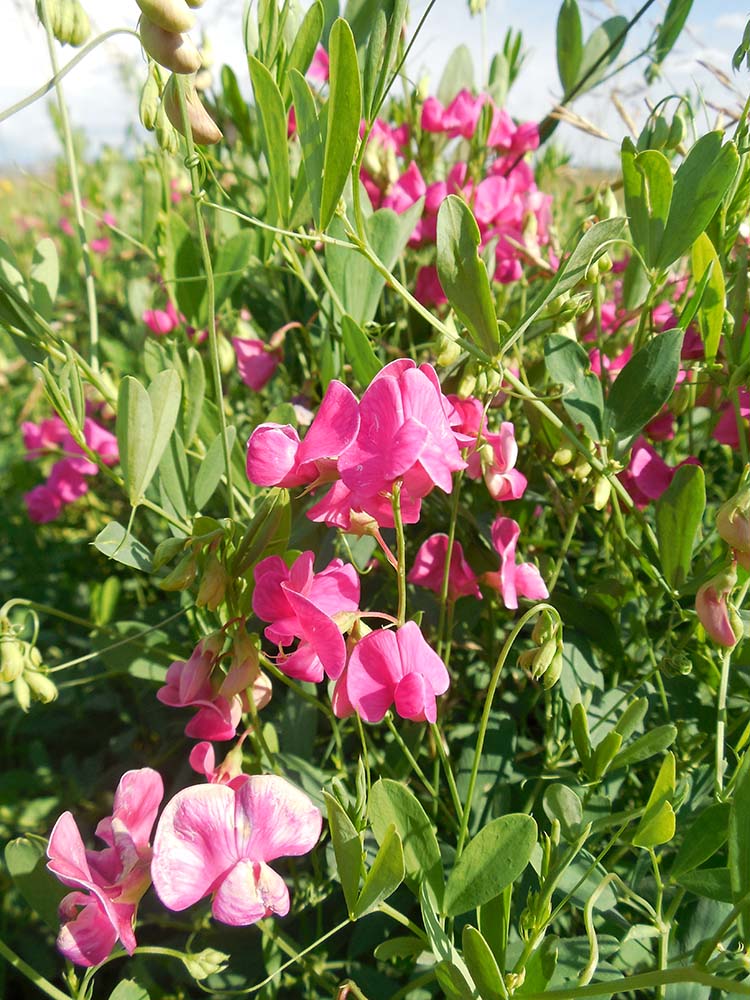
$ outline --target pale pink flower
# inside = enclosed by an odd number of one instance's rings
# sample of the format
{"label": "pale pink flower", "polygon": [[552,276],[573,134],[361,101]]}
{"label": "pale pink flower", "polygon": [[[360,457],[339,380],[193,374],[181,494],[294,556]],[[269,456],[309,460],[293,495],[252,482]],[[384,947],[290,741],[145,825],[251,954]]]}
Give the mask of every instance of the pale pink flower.
{"label": "pale pink flower", "polygon": [[437,717],[436,697],[446,692],[450,683],[448,672],[442,660],[428,645],[416,623],[408,622],[398,630],[382,629],[369,633],[356,644],[349,659],[345,677],[345,691],[339,692],[334,702],[334,710],[343,717],[350,706],[367,722],[380,722],[393,704],[399,716],[415,721],[435,722]]}
{"label": "pale pink flower", "polygon": [[221,764],[217,766],[214,749],[211,743],[207,741],[203,741],[195,745],[189,756],[189,763],[192,769],[198,773],[203,775],[209,783],[225,784],[236,787],[245,781],[246,777],[242,772],[242,752],[240,744],[228,752]]}
{"label": "pale pink flower", "polygon": [[[443,581],[448,548],[448,535],[439,533],[431,536],[423,543],[417,553],[412,567],[407,578],[409,582],[428,588],[438,594],[442,593]],[[477,577],[465,557],[461,544],[454,540],[448,580],[448,597],[451,602],[463,596],[473,596],[481,600],[482,596],[479,589]]]}
{"label": "pale pink flower", "polygon": [[320,45],[318,45],[315,52],[310,66],[306,74],[311,80],[322,83],[327,82],[329,78],[329,57],[327,51]]}
{"label": "pale pink flower", "polygon": [[232,341],[236,356],[239,375],[243,382],[254,391],[260,391],[268,382],[275,372],[281,360],[281,356],[279,351],[271,349],[260,340],[234,337]]}
{"label": "pale pink flower", "polygon": [[548,598],[548,590],[537,567],[530,563],[516,563],[516,547],[520,532],[520,527],[513,519],[505,517],[498,517],[491,526],[491,535],[493,544],[500,557],[500,568],[498,572],[484,574],[483,581],[499,592],[506,607],[511,610],[518,609],[518,595],[533,600],[542,600]]}
{"label": "pale pink flower", "polygon": [[59,910],[62,923],[56,944],[64,956],[76,964],[84,966],[98,965],[109,955],[118,939],[130,955],[135,949],[134,923],[137,905],[150,883],[149,871],[151,852],[148,841],[163,794],[163,783],[158,773],[149,768],[126,772],[121,779],[115,795],[112,815],[99,823],[95,833],[108,845],[103,851],[86,850],[72,814],[65,811],[55,824],[48,845],[48,867],[63,884],[75,890],[62,900]]}
{"label": "pale pink flower", "polygon": [[323,817],[307,796],[284,779],[274,775],[251,775],[236,788],[216,783],[189,787],[177,793],[164,810],[156,830],[151,871],[155,890],[164,905],[171,910],[182,911],[207,896],[212,896],[212,913],[217,920],[234,926],[251,924],[273,913],[285,917],[291,904],[285,881],[267,863],[281,857],[302,855],[313,849],[320,835]]}
{"label": "pale pink flower", "polygon": [[111,241],[109,237],[92,238],[89,242],[90,247],[93,252],[102,255],[107,253],[111,247]]}
{"label": "pale pink flower", "polygon": [[720,645],[731,648],[736,644],[741,635],[736,634],[730,619],[728,599],[738,580],[734,564],[730,569],[719,574],[700,587],[696,594],[696,613],[708,636]]}

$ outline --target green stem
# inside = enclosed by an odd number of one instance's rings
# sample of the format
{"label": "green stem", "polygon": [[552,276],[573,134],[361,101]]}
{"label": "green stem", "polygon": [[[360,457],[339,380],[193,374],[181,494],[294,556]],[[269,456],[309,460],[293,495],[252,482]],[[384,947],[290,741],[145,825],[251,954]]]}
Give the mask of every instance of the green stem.
{"label": "green stem", "polygon": [[421,940],[428,942],[427,934],[417,925],[399,911],[392,907],[387,902],[381,902],[377,909],[384,914],[408,929]]}
{"label": "green stem", "polygon": [[[449,588],[450,576],[460,496],[460,489],[463,473],[459,472],[454,483],[445,562],[441,587],[438,630],[438,643],[437,652],[439,656],[443,656],[444,635]],[[445,636],[445,641],[449,637]]]}
{"label": "green stem", "polygon": [[395,726],[391,712],[386,713],[385,720],[387,725],[412,769],[422,782],[425,788],[432,798],[435,799],[437,794],[434,788],[425,775],[422,769]]}
{"label": "green stem", "polygon": [[48,12],[47,0],[41,0],[40,9],[46,34],[50,61],[55,79],[55,87],[63,137],[64,148],[74,206],[77,228],[77,233],[81,249],[84,270],[86,295],[89,320],[89,337],[90,363],[95,372],[99,370],[98,349],[98,313],[92,254],[86,233],[78,175],[78,168],[72,132],[66,103],[59,74],[55,39],[52,30]]}
{"label": "green stem", "polygon": [[612,997],[631,992],[648,990],[672,984],[698,984],[725,991],[731,996],[750,996],[750,985],[723,977],[718,977],[694,966],[687,966],[683,968],[654,971],[593,984],[524,994],[524,1000],[582,1000],[589,997]]}
{"label": "green stem", "polygon": [[529,620],[544,610],[556,610],[547,604],[541,603],[528,610],[514,627],[502,648],[494,669],[487,692],[476,744],[473,763],[463,810],[456,851],[456,858],[460,857],[467,835],[473,797],[481,760],[482,752],[495,692],[508,655],[517,637]]}
{"label": "green stem", "polygon": [[725,767],[725,738],[727,713],[726,709],[730,668],[732,649],[726,649],[723,655],[719,689],[717,699],[717,712],[714,785],[717,798],[721,800],[723,795],[723,779]]}
{"label": "green stem", "polygon": [[0,955],[13,967],[27,978],[41,991],[54,1000],[70,1000],[70,996],[57,988],[13,951],[0,939]]}
{"label": "green stem", "polygon": [[50,668],[49,673],[55,673],[91,660],[119,647],[140,642],[143,636],[162,628],[187,612],[190,608],[183,608],[163,621],[147,628],[135,635],[128,636],[110,645],[81,656]]}
{"label": "green stem", "polygon": [[392,505],[397,544],[397,551],[396,555],[398,566],[397,574],[398,586],[398,601],[397,628],[405,623],[406,609],[406,575],[405,552],[405,539],[400,502],[401,484],[399,480],[393,485]]}
{"label": "green stem", "polygon": [[201,206],[205,195],[202,190],[199,167],[200,160],[196,152],[189,119],[184,87],[185,83],[183,76],[175,75],[176,85],[187,152],[186,163],[191,176],[194,210],[204,270],[206,275],[209,346],[216,401],[218,412],[224,459],[227,488],[228,511],[230,519],[235,518],[235,504],[232,477],[230,448],[228,438],[221,374],[215,311],[215,287],[212,263]]}
{"label": "green stem", "polygon": [[437,723],[431,723],[431,729],[446,777],[455,811],[456,811],[456,816],[463,815],[464,810],[457,787],[452,767],[444,746],[442,733]]}

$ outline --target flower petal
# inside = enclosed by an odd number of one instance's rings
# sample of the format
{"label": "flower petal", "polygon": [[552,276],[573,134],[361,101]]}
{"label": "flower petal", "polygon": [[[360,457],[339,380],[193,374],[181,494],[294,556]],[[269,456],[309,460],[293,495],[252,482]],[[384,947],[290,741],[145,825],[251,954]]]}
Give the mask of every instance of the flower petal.
{"label": "flower petal", "polygon": [[319,838],[322,825],[322,815],[306,794],[284,779],[275,775],[254,775],[237,790],[237,807],[235,815],[235,829],[240,830],[244,819],[246,829],[249,833],[242,844],[238,833],[238,849],[242,857],[267,862],[279,857],[303,855],[313,849]]}
{"label": "flower petal", "polygon": [[283,878],[265,864],[246,859],[239,862],[228,874],[220,884],[213,901],[212,908],[213,917],[222,922],[234,926],[249,925],[273,913],[284,916],[288,913],[290,905],[289,893]]}

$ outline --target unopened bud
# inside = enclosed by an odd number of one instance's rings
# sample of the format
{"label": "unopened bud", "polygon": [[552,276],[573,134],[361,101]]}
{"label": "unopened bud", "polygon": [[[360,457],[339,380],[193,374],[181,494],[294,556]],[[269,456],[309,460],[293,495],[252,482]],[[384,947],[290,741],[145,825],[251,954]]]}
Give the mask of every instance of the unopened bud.
{"label": "unopened bud", "polygon": [[466,399],[473,394],[476,386],[477,377],[475,371],[467,370],[462,377],[457,390],[457,395],[462,399]]}
{"label": "unopened bud", "polygon": [[[186,81],[186,85],[184,89],[188,120],[194,141],[202,145],[217,143],[222,137],[222,133],[202,104],[190,82]],[[177,131],[184,134],[182,117],[177,89],[178,85],[176,77],[172,75],[167,84],[164,96],[164,107],[168,118]]]}
{"label": "unopened bud", "polygon": [[201,56],[196,47],[187,35],[166,30],[155,23],[144,14],[141,18],[139,32],[143,48],[156,62],[175,73],[184,74],[192,74],[201,67]]}
{"label": "unopened bud", "polygon": [[455,363],[461,355],[462,348],[456,341],[441,335],[436,346],[438,353],[436,360],[438,366],[443,367],[447,367]]}
{"label": "unopened bud", "polygon": [[157,584],[162,589],[168,591],[179,591],[187,589],[193,583],[197,571],[195,555],[191,552],[187,552],[174,569],[161,580]]}
{"label": "unopened bud", "polygon": [[675,115],[672,122],[666,144],[665,145],[667,149],[672,150],[676,149],[681,143],[685,136],[686,129],[685,120],[680,110]]}
{"label": "unopened bud", "polygon": [[571,447],[564,445],[558,448],[552,457],[553,463],[559,467],[563,467],[571,463],[574,457],[574,452]]}
{"label": "unopened bud", "polygon": [[31,702],[31,692],[28,684],[22,675],[13,680],[13,694],[15,699],[22,711],[28,712]]}
{"label": "unopened bud", "polygon": [[[47,0],[46,7],[50,28],[55,38],[62,44],[69,44],[74,47],[78,47],[84,44],[90,35],[91,28],[88,16],[78,0]],[[41,3],[37,0],[37,16],[43,21],[43,11]]]}
{"label": "unopened bud", "polygon": [[160,102],[156,120],[156,127],[155,129],[157,141],[162,150],[173,155],[179,151],[180,146],[178,134],[168,119],[163,102]]}
{"label": "unopened bud", "polygon": [[157,571],[169,562],[179,553],[183,551],[185,547],[185,539],[171,537],[164,540],[158,544],[153,557],[152,566],[153,570]]}
{"label": "unopened bud", "polygon": [[579,458],[573,471],[573,475],[576,480],[580,482],[584,481],[587,478],[591,471],[591,465],[583,458]]}
{"label": "unopened bud", "polygon": [[220,369],[223,374],[227,375],[235,370],[237,362],[235,353],[232,345],[227,338],[220,334],[217,339]]}
{"label": "unopened bud", "polygon": [[611,187],[607,184],[599,188],[593,204],[593,211],[600,220],[606,220],[614,218],[619,215],[619,209],[616,198]]}
{"label": "unopened bud", "polygon": [[750,568],[750,465],[745,471],[738,492],[720,507],[716,520],[716,528],[721,538],[736,552],[738,559],[745,569]]}
{"label": "unopened bud", "polygon": [[155,24],[169,32],[179,33],[191,30],[196,20],[184,0],[136,0],[142,12]]}
{"label": "unopened bud", "polygon": [[160,104],[160,88],[155,65],[151,62],[147,78],[141,92],[139,107],[139,116],[142,123],[148,131],[153,131],[156,127]]}
{"label": "unopened bud", "polygon": [[205,606],[211,611],[216,611],[224,600],[229,577],[224,567],[219,560],[214,552],[210,552],[202,576],[198,594],[196,598],[196,605],[200,607]]}
{"label": "unopened bud", "polygon": [[595,510],[600,511],[604,509],[609,500],[611,489],[610,481],[602,475],[597,480],[594,488],[593,499],[593,506]]}
{"label": "unopened bud", "polygon": [[708,636],[720,645],[730,648],[737,644],[743,633],[742,624],[734,609],[728,605],[728,599],[737,582],[736,568],[733,564],[729,569],[718,574],[698,589],[696,596],[696,613]]}
{"label": "unopened bud", "polygon": [[58,696],[58,691],[56,686],[52,680],[42,672],[34,671],[27,671],[24,678],[34,698],[44,704],[48,704],[55,700]]}
{"label": "unopened bud", "polygon": [[6,683],[11,683],[23,674],[25,666],[24,644],[12,634],[0,634],[0,680]]}

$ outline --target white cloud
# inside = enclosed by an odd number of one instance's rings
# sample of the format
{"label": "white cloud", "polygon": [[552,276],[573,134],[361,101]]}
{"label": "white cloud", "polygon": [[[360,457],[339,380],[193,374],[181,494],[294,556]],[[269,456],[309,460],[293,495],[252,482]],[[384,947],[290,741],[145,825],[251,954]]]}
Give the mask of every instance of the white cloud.
{"label": "white cloud", "polygon": [[742,32],[750,16],[750,12],[744,14],[736,12],[737,13],[725,13],[720,15],[715,19],[714,24],[717,29],[724,30],[729,30],[738,32]]}

